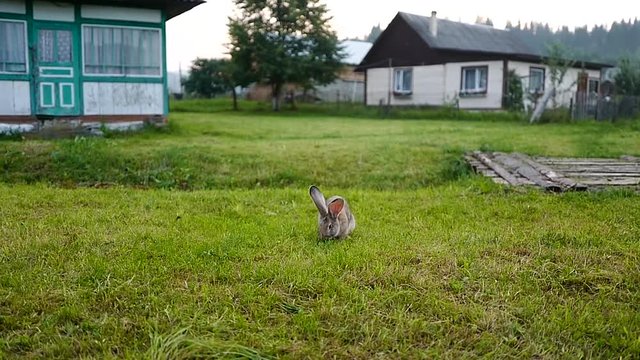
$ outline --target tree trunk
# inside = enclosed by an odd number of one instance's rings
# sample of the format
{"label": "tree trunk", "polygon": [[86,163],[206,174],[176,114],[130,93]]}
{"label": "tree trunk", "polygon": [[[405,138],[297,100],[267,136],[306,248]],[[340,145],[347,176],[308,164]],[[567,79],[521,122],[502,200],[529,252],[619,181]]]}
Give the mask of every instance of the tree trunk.
{"label": "tree trunk", "polygon": [[550,98],[555,97],[556,89],[555,87],[551,86],[544,94],[538,103],[530,119],[530,123],[534,123],[538,121],[542,115],[545,109]]}
{"label": "tree trunk", "polygon": [[280,111],[280,95],[282,87],[282,84],[272,84],[272,110],[275,111]]}
{"label": "tree trunk", "polygon": [[237,96],[236,89],[234,86],[232,89],[233,106],[233,110],[236,111],[238,110]]}

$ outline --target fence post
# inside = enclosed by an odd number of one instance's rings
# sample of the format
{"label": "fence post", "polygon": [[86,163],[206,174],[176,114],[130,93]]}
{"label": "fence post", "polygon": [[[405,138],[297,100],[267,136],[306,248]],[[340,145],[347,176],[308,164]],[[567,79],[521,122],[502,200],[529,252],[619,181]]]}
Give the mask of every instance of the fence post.
{"label": "fence post", "polygon": [[569,110],[570,114],[570,118],[573,120],[575,120],[574,107],[574,97],[571,97],[570,101]]}

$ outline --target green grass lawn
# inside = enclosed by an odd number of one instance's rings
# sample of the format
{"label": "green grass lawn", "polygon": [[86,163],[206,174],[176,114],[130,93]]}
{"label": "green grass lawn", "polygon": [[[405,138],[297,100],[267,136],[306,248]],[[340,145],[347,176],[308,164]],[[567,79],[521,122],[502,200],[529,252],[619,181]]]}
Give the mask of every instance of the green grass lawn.
{"label": "green grass lawn", "polygon": [[497,122],[458,120],[389,120],[286,114],[279,116],[258,113],[251,116],[225,112],[215,114],[193,113],[175,113],[169,129],[125,136],[118,135],[107,139],[85,139],[54,141],[0,142],[0,181],[11,183],[48,183],[65,187],[120,184],[144,188],[211,189],[307,187],[312,182],[328,187],[384,189],[416,189],[432,185],[440,185],[465,176],[467,172],[461,161],[463,152],[478,149],[522,152],[553,156],[601,156],[640,155],[640,122],[557,124],[530,126],[521,122]]}
{"label": "green grass lawn", "polygon": [[[560,156],[601,156],[640,155],[640,128],[637,122],[614,124],[584,123],[529,126],[519,122],[355,119],[343,117],[219,113],[174,113],[169,129],[103,139],[0,142],[0,329],[0,357],[46,358],[109,357],[168,359],[201,358],[606,358],[638,358],[640,345],[640,195],[630,189],[554,195],[534,189],[507,189],[471,174],[459,159],[462,152],[479,148]],[[327,195],[339,193],[348,198],[359,223],[352,237],[342,242],[321,242],[316,238],[316,211],[306,191],[315,182]]]}

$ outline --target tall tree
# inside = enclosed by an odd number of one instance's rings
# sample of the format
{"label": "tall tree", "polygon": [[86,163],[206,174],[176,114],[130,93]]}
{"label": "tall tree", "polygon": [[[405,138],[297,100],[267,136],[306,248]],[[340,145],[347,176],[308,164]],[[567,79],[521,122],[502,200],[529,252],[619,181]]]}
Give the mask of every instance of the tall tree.
{"label": "tall tree", "polygon": [[194,96],[208,98],[214,97],[227,91],[228,89],[222,76],[225,65],[224,60],[220,59],[212,59],[198,58],[193,61],[187,78],[183,83],[186,93]]}
{"label": "tall tree", "polygon": [[326,6],[321,4],[319,0],[233,0],[238,9],[238,15],[229,19],[229,30],[230,38],[229,51],[233,62],[240,70],[249,74],[258,81],[268,84],[271,88],[273,109],[277,111],[280,107],[280,99],[284,85],[288,83],[323,85],[331,82],[336,78],[343,56],[336,35],[329,26]]}
{"label": "tall tree", "polygon": [[380,25],[380,24],[377,25],[372,27],[371,31],[370,32],[367,36],[365,36],[364,40],[372,43],[376,41],[382,32],[383,31]]}
{"label": "tall tree", "polygon": [[640,96],[640,59],[634,59],[627,57],[621,59],[619,66],[619,70],[615,77],[617,92],[622,95],[627,95]]}

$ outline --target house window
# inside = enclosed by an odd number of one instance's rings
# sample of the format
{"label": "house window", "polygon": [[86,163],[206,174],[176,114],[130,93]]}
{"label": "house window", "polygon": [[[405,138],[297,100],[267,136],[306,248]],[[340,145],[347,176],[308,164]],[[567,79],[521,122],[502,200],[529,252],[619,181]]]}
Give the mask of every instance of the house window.
{"label": "house window", "polygon": [[488,66],[483,66],[481,67],[462,67],[461,95],[470,94],[486,94],[487,92]]}
{"label": "house window", "polygon": [[529,75],[529,93],[539,94],[544,92],[545,74],[545,68],[531,67]]}
{"label": "house window", "polygon": [[84,73],[88,75],[130,76],[162,76],[162,67],[161,34],[159,29],[86,25],[83,28],[83,39]]}
{"label": "house window", "polygon": [[596,93],[596,95],[599,91],[599,81],[598,79],[590,78],[588,82],[588,93]]}
{"label": "house window", "polygon": [[26,35],[26,22],[20,21],[0,20],[0,73],[16,73],[23,74],[27,73],[27,58]]}
{"label": "house window", "polygon": [[403,95],[408,95],[412,93],[412,69],[396,69],[394,73],[394,94]]}

